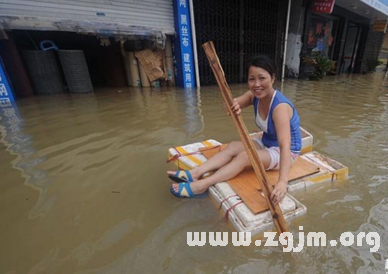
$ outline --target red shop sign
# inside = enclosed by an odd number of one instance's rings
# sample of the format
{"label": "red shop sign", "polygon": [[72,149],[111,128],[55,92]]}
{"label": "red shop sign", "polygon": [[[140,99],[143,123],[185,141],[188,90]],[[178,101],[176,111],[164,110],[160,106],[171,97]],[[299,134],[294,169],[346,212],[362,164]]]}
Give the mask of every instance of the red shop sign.
{"label": "red shop sign", "polygon": [[313,5],[312,9],[314,13],[319,13],[328,14],[332,13],[335,2],[335,0],[315,0],[313,4]]}

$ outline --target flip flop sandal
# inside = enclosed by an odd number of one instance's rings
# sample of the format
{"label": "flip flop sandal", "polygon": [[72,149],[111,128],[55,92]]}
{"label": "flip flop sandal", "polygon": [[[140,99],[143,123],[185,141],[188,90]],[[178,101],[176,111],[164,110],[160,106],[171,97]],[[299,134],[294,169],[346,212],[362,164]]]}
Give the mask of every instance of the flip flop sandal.
{"label": "flip flop sandal", "polygon": [[[173,187],[170,188],[170,192],[175,196],[179,198],[191,198],[197,195],[192,192],[190,185],[193,182],[181,182],[179,185],[179,189],[176,193]],[[199,195],[201,194],[197,194]]]}
{"label": "flip flop sandal", "polygon": [[169,178],[175,182],[179,183],[186,182],[192,182],[193,180],[193,179],[190,172],[187,170],[179,170],[173,175],[169,175]]}

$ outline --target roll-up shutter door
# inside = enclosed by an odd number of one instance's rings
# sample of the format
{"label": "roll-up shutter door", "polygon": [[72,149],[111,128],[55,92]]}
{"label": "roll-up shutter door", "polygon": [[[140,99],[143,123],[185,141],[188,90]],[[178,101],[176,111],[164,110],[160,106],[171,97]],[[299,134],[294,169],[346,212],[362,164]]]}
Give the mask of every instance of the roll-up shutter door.
{"label": "roll-up shutter door", "polygon": [[0,0],[0,28],[9,29],[43,30],[62,31],[69,31],[81,33],[99,33],[133,35],[151,35],[157,33],[174,34],[174,22],[172,0],[144,0],[140,1],[130,0],[23,0]]}

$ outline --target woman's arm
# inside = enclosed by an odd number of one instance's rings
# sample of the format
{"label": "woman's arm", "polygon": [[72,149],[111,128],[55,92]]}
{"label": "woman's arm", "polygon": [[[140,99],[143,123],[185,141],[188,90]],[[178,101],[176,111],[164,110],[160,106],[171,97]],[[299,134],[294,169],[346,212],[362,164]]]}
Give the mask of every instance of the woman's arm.
{"label": "woman's arm", "polygon": [[[233,111],[237,114],[239,114],[241,113],[241,109],[245,108],[249,106],[253,103],[253,97],[254,97],[251,91],[247,91],[247,92],[240,96],[236,98],[234,98],[233,103],[231,107]],[[227,111],[227,109],[225,105],[224,106],[225,111]]]}
{"label": "woman's arm", "polygon": [[252,105],[254,96],[251,91],[247,91],[247,92],[240,96],[236,98],[239,104],[241,109],[243,109],[251,105]]}
{"label": "woman's arm", "polygon": [[279,176],[278,181],[273,190],[271,194],[271,198],[275,204],[280,203],[283,199],[287,191],[288,177],[291,165],[291,147],[290,122],[293,112],[292,108],[287,104],[284,103],[280,104],[274,109],[272,118],[274,122],[277,134],[278,141],[280,150],[280,163]]}

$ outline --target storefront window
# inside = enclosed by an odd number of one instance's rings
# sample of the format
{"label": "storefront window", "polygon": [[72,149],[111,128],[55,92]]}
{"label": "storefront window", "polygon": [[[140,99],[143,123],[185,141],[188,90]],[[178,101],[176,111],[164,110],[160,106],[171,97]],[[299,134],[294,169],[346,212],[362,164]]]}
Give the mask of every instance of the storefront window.
{"label": "storefront window", "polygon": [[314,52],[318,52],[325,56],[329,56],[329,50],[333,47],[334,38],[332,33],[333,27],[333,21],[332,19],[315,16],[312,18],[308,34],[308,39],[307,52],[310,54]]}

